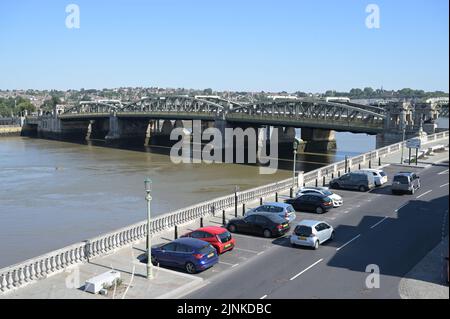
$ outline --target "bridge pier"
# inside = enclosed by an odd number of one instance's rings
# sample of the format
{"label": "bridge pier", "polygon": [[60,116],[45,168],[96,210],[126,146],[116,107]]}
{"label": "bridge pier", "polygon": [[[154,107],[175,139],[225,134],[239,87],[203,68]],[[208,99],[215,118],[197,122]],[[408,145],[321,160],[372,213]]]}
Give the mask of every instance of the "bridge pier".
{"label": "bridge pier", "polygon": [[301,128],[301,138],[303,142],[303,150],[306,152],[327,152],[336,149],[336,144],[335,131],[331,130],[314,128]]}

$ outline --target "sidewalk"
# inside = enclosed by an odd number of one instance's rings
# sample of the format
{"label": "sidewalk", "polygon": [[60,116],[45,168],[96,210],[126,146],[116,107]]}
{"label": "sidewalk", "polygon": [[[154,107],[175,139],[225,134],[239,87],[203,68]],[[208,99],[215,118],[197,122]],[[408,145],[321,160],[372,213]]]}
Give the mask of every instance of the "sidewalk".
{"label": "sidewalk", "polygon": [[448,242],[449,238],[448,236],[422,259],[401,281],[399,287],[399,293],[402,299],[449,299],[449,287],[447,281],[447,264],[445,258],[448,256],[449,246]]}

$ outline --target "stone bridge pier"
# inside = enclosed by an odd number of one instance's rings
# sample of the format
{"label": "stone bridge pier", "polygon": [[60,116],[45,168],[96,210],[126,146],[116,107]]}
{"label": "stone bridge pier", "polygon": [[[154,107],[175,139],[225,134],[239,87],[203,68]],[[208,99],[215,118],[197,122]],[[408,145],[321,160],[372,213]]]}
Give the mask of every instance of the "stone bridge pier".
{"label": "stone bridge pier", "polygon": [[301,138],[305,153],[306,152],[326,152],[334,150],[337,148],[335,135],[335,131],[331,130],[315,128],[301,128]]}

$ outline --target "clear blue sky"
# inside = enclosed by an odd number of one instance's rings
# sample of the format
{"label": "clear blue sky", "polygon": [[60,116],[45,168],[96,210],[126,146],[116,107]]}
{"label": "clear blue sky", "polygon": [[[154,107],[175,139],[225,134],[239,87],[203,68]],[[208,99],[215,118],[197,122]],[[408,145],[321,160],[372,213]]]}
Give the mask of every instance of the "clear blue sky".
{"label": "clear blue sky", "polygon": [[[280,91],[297,91],[319,92],[327,89],[348,90],[353,87],[371,86],[375,88],[396,89],[407,87],[419,89],[448,91],[449,82],[449,0],[314,0],[307,1],[289,0],[147,0],[88,1],[80,0],[58,1],[0,0],[0,89],[29,88],[41,89],[96,88],[127,86],[151,86],[197,88],[211,88],[219,90]],[[78,4],[80,9],[80,29],[67,29],[65,6],[71,3]],[[371,2],[380,7],[380,29],[368,29],[365,25],[367,14],[364,9]]]}

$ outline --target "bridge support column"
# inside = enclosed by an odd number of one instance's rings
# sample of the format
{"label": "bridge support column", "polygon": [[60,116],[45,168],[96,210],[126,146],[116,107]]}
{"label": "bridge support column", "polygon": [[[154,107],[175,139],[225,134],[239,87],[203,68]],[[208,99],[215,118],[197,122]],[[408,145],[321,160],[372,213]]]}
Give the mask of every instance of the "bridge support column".
{"label": "bridge support column", "polygon": [[109,129],[108,133],[105,137],[105,140],[110,142],[111,141],[116,140],[120,138],[120,131],[119,120],[116,115],[111,115],[109,118]]}
{"label": "bridge support column", "polygon": [[301,128],[301,138],[304,143],[304,152],[327,152],[331,150],[336,150],[336,145],[335,132],[332,130],[321,129],[315,128]]}

